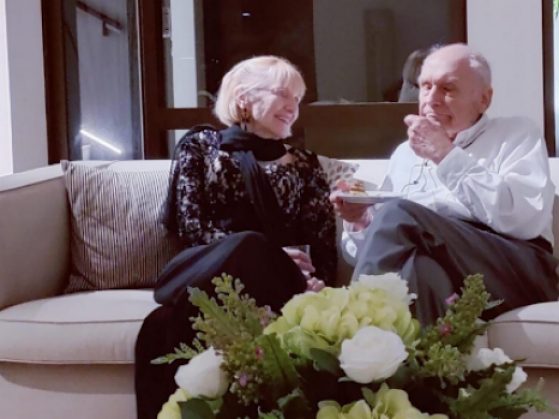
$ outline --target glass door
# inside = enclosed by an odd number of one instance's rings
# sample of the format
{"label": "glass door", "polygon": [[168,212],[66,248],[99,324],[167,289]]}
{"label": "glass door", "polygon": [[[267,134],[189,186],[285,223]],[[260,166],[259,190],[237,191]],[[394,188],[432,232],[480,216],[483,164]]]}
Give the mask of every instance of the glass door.
{"label": "glass door", "polygon": [[49,128],[49,160],[57,161],[63,158],[73,160],[85,159],[106,160],[138,159],[143,157],[141,122],[140,76],[138,58],[137,4],[135,0],[51,0],[43,3],[47,91],[47,116]]}

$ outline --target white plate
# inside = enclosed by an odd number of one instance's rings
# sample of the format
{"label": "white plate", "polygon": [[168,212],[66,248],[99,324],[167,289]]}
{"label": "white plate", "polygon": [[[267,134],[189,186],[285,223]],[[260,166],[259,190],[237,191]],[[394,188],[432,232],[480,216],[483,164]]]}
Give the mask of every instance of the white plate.
{"label": "white plate", "polygon": [[361,194],[357,195],[350,193],[341,193],[340,196],[343,200],[349,203],[368,204],[373,204],[382,203],[394,199],[399,198],[403,198],[404,195],[400,193],[385,191],[365,191],[366,195]]}

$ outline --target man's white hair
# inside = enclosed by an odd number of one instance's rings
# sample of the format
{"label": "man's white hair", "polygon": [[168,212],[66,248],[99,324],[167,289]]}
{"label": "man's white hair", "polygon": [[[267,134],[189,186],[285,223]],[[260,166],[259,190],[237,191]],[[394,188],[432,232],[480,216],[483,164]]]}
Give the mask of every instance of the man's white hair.
{"label": "man's white hair", "polygon": [[441,44],[436,44],[429,48],[429,54],[426,59],[432,54],[437,51],[443,48],[453,46],[460,46],[465,50],[466,54],[466,58],[468,62],[469,66],[479,77],[483,84],[487,87],[491,87],[492,79],[492,75],[490,66],[486,58],[480,53],[474,50],[466,44],[460,43],[458,44],[449,44],[445,45]]}
{"label": "man's white hair", "polygon": [[468,57],[470,68],[476,72],[486,87],[490,87],[492,82],[491,68],[486,58],[481,54],[477,52],[471,52]]}

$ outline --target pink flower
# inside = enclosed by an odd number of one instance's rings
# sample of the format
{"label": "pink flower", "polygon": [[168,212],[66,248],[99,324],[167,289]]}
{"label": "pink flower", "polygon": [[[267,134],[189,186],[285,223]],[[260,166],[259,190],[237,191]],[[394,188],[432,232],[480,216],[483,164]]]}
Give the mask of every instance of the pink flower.
{"label": "pink flower", "polygon": [[445,302],[447,305],[451,305],[455,303],[458,299],[459,297],[457,293],[454,293],[448,297],[445,301]]}
{"label": "pink flower", "polygon": [[243,372],[239,375],[238,380],[238,382],[241,387],[246,387],[250,379],[250,377],[247,373]]}
{"label": "pink flower", "polygon": [[260,323],[262,327],[266,327],[270,322],[273,317],[273,312],[270,307],[271,306],[265,306],[265,312],[260,319]]}
{"label": "pink flower", "polygon": [[451,325],[447,323],[444,323],[439,326],[439,332],[442,337],[450,335],[452,331],[452,327]]}
{"label": "pink flower", "polygon": [[264,354],[264,350],[260,347],[256,347],[255,350],[255,355],[257,359],[257,360],[261,360],[263,358]]}

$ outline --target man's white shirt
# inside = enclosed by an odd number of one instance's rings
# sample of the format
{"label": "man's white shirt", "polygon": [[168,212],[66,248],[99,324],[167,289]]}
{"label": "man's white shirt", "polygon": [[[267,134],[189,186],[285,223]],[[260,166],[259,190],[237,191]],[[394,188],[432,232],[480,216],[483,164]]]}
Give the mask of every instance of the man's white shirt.
{"label": "man's white shirt", "polygon": [[[405,198],[423,205],[442,215],[483,223],[497,232],[519,239],[533,239],[540,236],[553,244],[552,221],[552,212],[555,188],[550,179],[548,157],[544,139],[532,121],[526,118],[500,118],[490,119],[484,115],[476,124],[458,134],[453,143],[455,147],[438,165],[417,156],[411,148],[408,141],[401,144],[391,156],[387,173],[380,189],[402,193]],[[342,245],[346,255],[352,259],[356,257],[362,245],[366,230],[355,232],[352,224],[344,222],[344,231],[342,235]]]}

